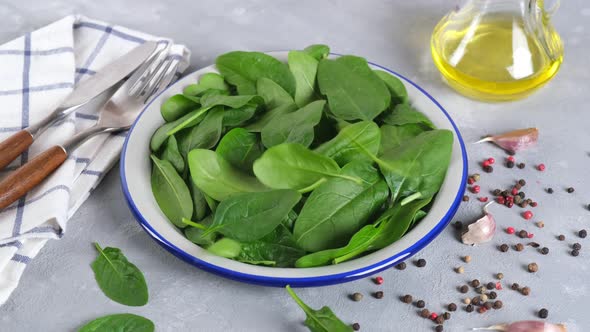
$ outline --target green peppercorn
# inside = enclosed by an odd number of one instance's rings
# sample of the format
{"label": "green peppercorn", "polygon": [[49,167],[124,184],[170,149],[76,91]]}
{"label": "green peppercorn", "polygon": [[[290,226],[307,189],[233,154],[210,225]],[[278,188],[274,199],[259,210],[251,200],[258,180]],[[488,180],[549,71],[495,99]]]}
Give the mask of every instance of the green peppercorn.
{"label": "green peppercorn", "polygon": [[358,302],[362,300],[363,298],[363,294],[359,293],[360,292],[357,292],[353,293],[351,297],[353,301]]}

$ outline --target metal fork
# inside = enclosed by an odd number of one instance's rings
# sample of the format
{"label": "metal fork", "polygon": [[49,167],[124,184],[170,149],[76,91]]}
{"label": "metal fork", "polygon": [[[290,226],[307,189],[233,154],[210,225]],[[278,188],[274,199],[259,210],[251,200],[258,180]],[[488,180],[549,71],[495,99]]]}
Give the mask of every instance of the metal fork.
{"label": "metal fork", "polygon": [[100,134],[125,131],[129,129],[132,124],[143,109],[143,104],[166,87],[173,79],[180,59],[168,56],[170,46],[166,44],[147,59],[145,63],[132,75],[130,79],[124,82],[107,102],[103,106],[97,124],[75,135],[62,144],[54,146],[43,152],[10,174],[0,182],[0,210],[10,205],[38,185],[61,165],[74,150],[90,138]]}

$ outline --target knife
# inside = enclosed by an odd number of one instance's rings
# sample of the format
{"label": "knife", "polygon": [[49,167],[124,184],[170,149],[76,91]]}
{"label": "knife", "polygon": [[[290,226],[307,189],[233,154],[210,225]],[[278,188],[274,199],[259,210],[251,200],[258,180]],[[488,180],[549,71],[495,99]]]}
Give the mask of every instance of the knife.
{"label": "knife", "polygon": [[19,131],[0,143],[0,170],[9,164],[27,149],[41,133],[57,120],[61,119],[70,114],[126,77],[147,60],[158,55],[162,48],[157,42],[152,41],[148,41],[137,47],[108,65],[90,78],[80,83],[77,87],[56,110],[42,120],[35,124]]}

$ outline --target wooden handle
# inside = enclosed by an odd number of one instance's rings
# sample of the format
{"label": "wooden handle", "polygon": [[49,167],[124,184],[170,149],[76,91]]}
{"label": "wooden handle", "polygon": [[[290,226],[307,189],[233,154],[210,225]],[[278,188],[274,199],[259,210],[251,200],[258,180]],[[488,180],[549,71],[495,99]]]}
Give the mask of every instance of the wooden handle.
{"label": "wooden handle", "polygon": [[14,160],[21,154],[31,145],[33,141],[33,137],[29,132],[25,130],[21,130],[0,143],[0,170],[4,168]]}
{"label": "wooden handle", "polygon": [[8,206],[17,200],[39,184],[67,159],[67,154],[61,146],[55,146],[40,154],[10,174],[0,182],[0,210]]}

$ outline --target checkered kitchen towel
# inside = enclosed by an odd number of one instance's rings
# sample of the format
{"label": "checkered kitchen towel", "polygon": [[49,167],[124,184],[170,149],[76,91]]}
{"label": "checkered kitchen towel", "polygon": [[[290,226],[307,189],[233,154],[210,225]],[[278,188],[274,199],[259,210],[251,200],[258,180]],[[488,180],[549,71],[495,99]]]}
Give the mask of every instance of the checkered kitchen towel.
{"label": "checkered kitchen towel", "polygon": [[[0,132],[0,139],[4,139],[15,132],[38,121],[58,106],[75,87],[77,82],[89,78],[110,62],[126,53],[146,40],[165,40],[153,36],[79,16],[69,16],[43,28],[0,46]],[[16,203],[0,212],[0,305],[4,303],[15,288],[27,264],[33,259],[48,240],[61,238],[65,231],[67,220],[85,200],[118,158],[125,137],[124,133],[96,137],[82,146],[47,180]],[[34,143],[31,148],[0,174],[1,177],[45,149],[96,123],[99,110],[74,113],[64,121],[53,126]],[[179,74],[188,66],[190,54],[184,46],[174,45],[169,56],[180,58]]]}

